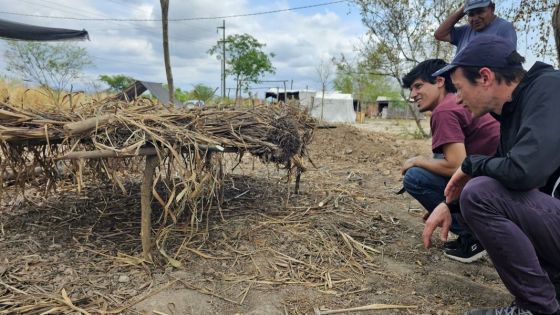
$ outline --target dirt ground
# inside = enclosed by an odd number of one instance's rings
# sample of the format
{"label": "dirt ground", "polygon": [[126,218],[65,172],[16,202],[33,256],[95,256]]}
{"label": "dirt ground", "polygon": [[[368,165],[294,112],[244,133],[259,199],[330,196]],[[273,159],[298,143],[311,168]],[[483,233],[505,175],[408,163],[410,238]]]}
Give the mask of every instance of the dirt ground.
{"label": "dirt ground", "polygon": [[225,201],[220,209],[214,205],[211,212],[193,217],[199,229],[193,230],[183,217],[172,227],[164,227],[157,208],[154,214],[154,231],[160,234],[152,263],[141,260],[139,183],[128,183],[126,195],[100,183],[79,194],[71,185],[62,186],[56,194],[27,194],[25,198],[5,198],[0,209],[0,314],[12,314],[17,305],[19,314],[38,314],[44,312],[77,314],[86,310],[91,313],[132,314],[315,314],[314,308],[321,310],[335,310],[375,304],[392,304],[411,308],[343,313],[348,314],[461,314],[470,307],[505,305],[512,301],[488,259],[468,265],[449,260],[442,255],[441,242],[429,250],[423,248],[420,237],[424,212],[410,196],[394,194],[401,186],[400,166],[405,159],[420,154],[429,155],[429,140],[416,140],[408,122],[374,120],[362,125],[317,130],[310,148],[311,159],[316,167],[307,162],[308,170],[302,176],[299,194],[295,194],[293,180],[288,184],[285,171],[245,156],[237,166],[236,156],[226,162]]}

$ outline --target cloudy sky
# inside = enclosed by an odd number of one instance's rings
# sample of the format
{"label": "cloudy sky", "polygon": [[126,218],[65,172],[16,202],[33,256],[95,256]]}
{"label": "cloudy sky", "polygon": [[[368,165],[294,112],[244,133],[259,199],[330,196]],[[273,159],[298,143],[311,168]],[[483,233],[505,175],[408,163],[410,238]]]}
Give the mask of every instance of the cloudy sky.
{"label": "cloudy sky", "polygon": [[[201,83],[216,88],[220,86],[220,61],[206,52],[222,37],[216,28],[222,24],[222,17],[226,16],[226,34],[248,33],[267,45],[265,51],[274,53],[273,64],[277,70],[276,74],[267,76],[265,80],[293,80],[293,87],[317,89],[320,85],[316,69],[323,59],[327,61],[334,56],[344,55],[351,58],[356,55],[355,48],[367,32],[361,23],[358,9],[347,1],[325,0],[170,0],[169,19],[181,19],[170,23],[170,47],[175,85],[185,90],[190,90],[194,84]],[[86,48],[95,65],[87,70],[81,86],[90,86],[100,74],[123,74],[147,81],[166,82],[163,60],[160,19],[161,15],[160,2],[155,0],[0,0],[0,18],[43,26],[85,29],[89,32],[91,40],[77,43]],[[0,58],[0,74],[9,75],[5,70],[4,58]],[[5,41],[0,41],[0,55],[4,53],[6,46]],[[534,58],[520,46],[520,51],[526,55],[531,62]],[[276,86],[282,83],[262,83],[261,87]],[[233,87],[235,82],[228,80],[227,87]],[[274,13],[251,15],[271,11],[282,11]],[[319,6],[302,9],[295,8],[315,5]],[[264,89],[255,89],[261,96]],[[238,17],[232,15],[248,15]]]}
{"label": "cloudy sky", "polygon": [[[101,74],[124,74],[147,81],[166,82],[162,50],[161,21],[132,21],[88,20],[95,19],[148,20],[161,18],[160,2],[156,0],[20,0],[16,1],[0,0],[1,9],[0,18],[44,26],[85,29],[89,32],[91,41],[79,42],[80,46],[85,47],[92,58],[95,66],[87,69],[86,83],[94,80]],[[226,35],[248,33],[267,45],[264,50],[276,54],[272,61],[277,70],[275,74],[266,76],[268,80],[293,80],[294,88],[316,88],[319,84],[315,69],[321,61],[342,54],[354,56],[354,48],[365,32],[357,9],[346,2],[340,2],[304,9],[298,9],[259,15],[226,18]],[[199,0],[170,0],[169,19],[189,19],[182,21],[170,22],[170,48],[175,85],[185,90],[191,89],[194,84],[202,83],[215,88],[220,86],[220,61],[206,52],[222,37],[216,26],[221,26],[223,19],[218,17],[274,11],[333,2],[328,0],[283,0],[275,1],[253,0],[223,0],[219,1]],[[6,74],[4,61],[0,60],[0,73]],[[0,40],[0,54],[6,50],[6,43]],[[19,13],[43,17],[22,16],[8,13]],[[260,86],[274,86],[281,83],[264,83]],[[228,80],[227,86],[234,87],[233,81]],[[62,19],[58,17],[67,17],[79,19]],[[254,89],[261,94],[264,89]]]}

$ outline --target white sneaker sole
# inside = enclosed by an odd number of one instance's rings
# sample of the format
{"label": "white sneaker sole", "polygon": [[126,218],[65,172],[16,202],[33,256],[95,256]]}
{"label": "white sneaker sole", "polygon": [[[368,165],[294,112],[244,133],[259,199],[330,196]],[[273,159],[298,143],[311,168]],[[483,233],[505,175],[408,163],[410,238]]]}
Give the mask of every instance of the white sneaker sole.
{"label": "white sneaker sole", "polygon": [[459,257],[450,255],[444,252],[444,255],[449,258],[463,263],[471,263],[481,259],[485,257],[487,254],[486,250],[484,250],[479,253],[470,257],[466,258]]}

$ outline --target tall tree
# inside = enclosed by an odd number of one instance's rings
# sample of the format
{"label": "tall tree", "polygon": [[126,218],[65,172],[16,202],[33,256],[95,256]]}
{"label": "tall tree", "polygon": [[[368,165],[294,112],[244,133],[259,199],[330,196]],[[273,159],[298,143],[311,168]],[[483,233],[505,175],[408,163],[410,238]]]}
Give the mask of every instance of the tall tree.
{"label": "tall tree", "polygon": [[332,63],[324,60],[321,60],[319,64],[315,68],[319,81],[321,85],[322,96],[321,101],[321,108],[320,121],[323,121],[324,102],[325,93],[331,83],[333,72],[333,67]]}
{"label": "tall tree", "polygon": [[540,59],[549,57],[557,60],[555,54],[558,54],[553,43],[554,31],[554,23],[549,22],[553,12],[559,5],[558,0],[512,0],[507,2],[502,3],[498,1],[497,5],[500,12],[504,17],[512,22],[516,28],[519,34],[523,34],[523,36],[527,41],[528,48]]}
{"label": "tall tree", "polygon": [[57,106],[61,105],[63,99],[62,95],[64,91],[72,81],[80,77],[84,68],[92,63],[85,49],[69,42],[52,44],[51,43],[14,41],[8,41],[8,48],[5,53],[5,57],[7,62],[7,70],[21,76],[22,79],[33,81],[39,84],[41,88]]}
{"label": "tall tree", "polygon": [[336,76],[333,82],[334,88],[343,92],[344,93],[352,93],[358,100],[366,102],[375,102],[378,96],[385,96],[391,98],[397,98],[401,96],[395,84],[392,83],[388,77],[361,71],[364,67],[359,63],[355,65],[347,64],[338,64]]}
{"label": "tall tree", "polygon": [[[247,34],[234,34],[226,37],[226,56],[227,54],[226,74],[234,76],[237,82],[236,91],[236,101],[242,88],[247,88],[252,83],[258,83],[260,78],[267,73],[275,73],[275,68],[273,67],[270,59],[274,57],[273,53],[267,54],[261,50],[267,45],[260,42],[255,38]],[[220,54],[222,48],[220,44],[216,44],[207,52],[212,55]]]}
{"label": "tall tree", "polygon": [[169,45],[168,34],[168,18],[169,0],[160,0],[162,15],[162,32],[163,40],[164,60],[166,72],[167,79],[167,83],[169,88],[169,102],[174,105],[174,87],[172,71],[170,59]]}
{"label": "tall tree", "polygon": [[[363,23],[368,29],[368,40],[362,48],[364,71],[389,76],[395,79],[402,87],[402,76],[417,63],[430,58],[436,58],[449,59],[454,49],[451,45],[435,40],[433,35],[436,27],[445,19],[452,10],[456,10],[463,0],[436,1],[430,0],[396,0],[392,1],[382,0],[354,0],[360,9]],[[427,136],[420,123],[420,119],[415,113],[413,105],[409,103],[409,107],[415,118],[418,129],[423,135]],[[408,99],[407,94],[402,88],[400,93],[404,99]]]}
{"label": "tall tree", "polygon": [[99,80],[104,82],[105,83],[109,86],[109,90],[113,92],[119,92],[123,90],[133,84],[136,80],[133,78],[129,76],[127,76],[123,74],[118,74],[116,75],[101,75],[99,76]]}

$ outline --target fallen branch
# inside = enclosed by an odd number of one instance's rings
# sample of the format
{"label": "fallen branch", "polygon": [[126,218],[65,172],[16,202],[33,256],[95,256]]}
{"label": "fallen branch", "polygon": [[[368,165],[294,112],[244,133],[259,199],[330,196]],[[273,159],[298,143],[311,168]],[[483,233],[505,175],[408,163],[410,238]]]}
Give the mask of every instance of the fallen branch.
{"label": "fallen branch", "polygon": [[354,312],[372,310],[378,310],[401,309],[414,309],[418,308],[415,306],[395,305],[383,304],[373,304],[365,306],[350,308],[334,310],[321,310],[317,307],[314,307],[314,311],[315,315],[322,315],[335,314],[349,312]]}

